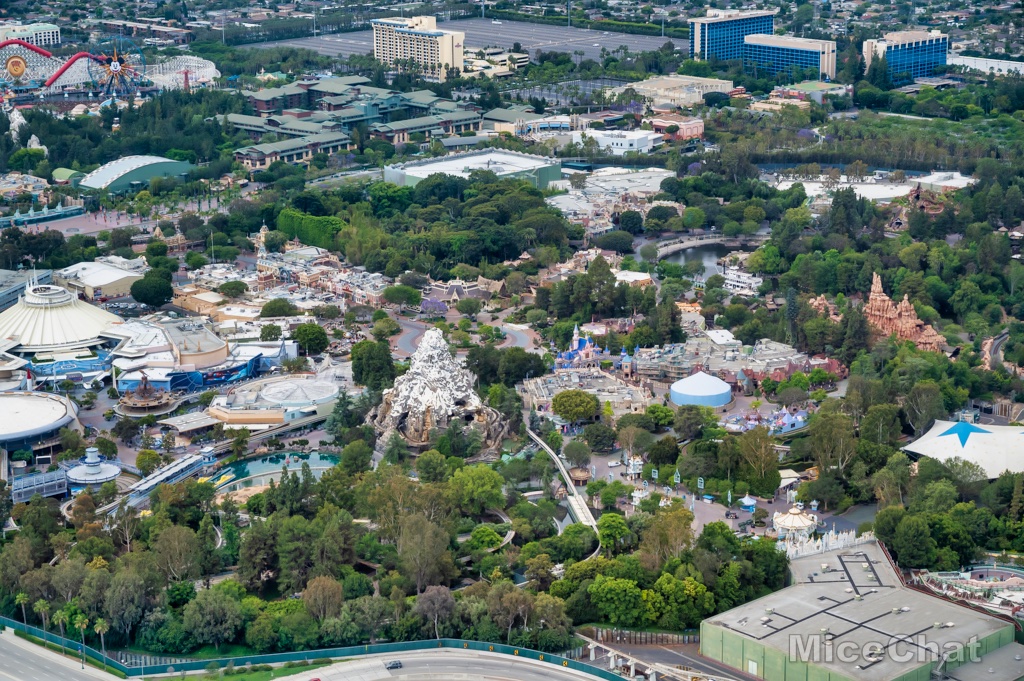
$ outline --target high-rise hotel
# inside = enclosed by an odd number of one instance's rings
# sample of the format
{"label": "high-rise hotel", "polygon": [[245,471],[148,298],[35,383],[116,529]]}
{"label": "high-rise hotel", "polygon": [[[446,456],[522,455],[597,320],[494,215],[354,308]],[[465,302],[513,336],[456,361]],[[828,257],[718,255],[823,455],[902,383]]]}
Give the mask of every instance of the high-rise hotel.
{"label": "high-rise hotel", "polygon": [[690,41],[690,58],[696,60],[718,59],[723,61],[743,59],[744,37],[753,34],[773,34],[775,11],[760,11],[710,10],[707,16],[689,19]]}
{"label": "high-rise hotel", "polygon": [[425,78],[442,82],[446,80],[448,68],[455,69],[461,72],[463,68],[465,36],[464,32],[440,30],[436,28],[436,18],[432,16],[418,16],[407,18],[376,19],[371,22],[374,35],[374,57],[384,64],[401,67],[403,62],[414,62],[421,68]]}
{"label": "high-rise hotel", "polygon": [[765,34],[752,34],[744,37],[743,56],[744,66],[748,74],[772,77],[780,73],[793,74],[799,71],[815,70],[812,80],[835,78],[836,68],[836,45],[834,41]]}
{"label": "high-rise hotel", "polygon": [[949,42],[948,37],[937,30],[929,31],[917,30],[886,33],[882,39],[866,39],[863,44],[863,54],[866,71],[875,58],[885,58],[890,79],[897,85],[905,85],[917,78],[933,76],[937,69],[946,65]]}

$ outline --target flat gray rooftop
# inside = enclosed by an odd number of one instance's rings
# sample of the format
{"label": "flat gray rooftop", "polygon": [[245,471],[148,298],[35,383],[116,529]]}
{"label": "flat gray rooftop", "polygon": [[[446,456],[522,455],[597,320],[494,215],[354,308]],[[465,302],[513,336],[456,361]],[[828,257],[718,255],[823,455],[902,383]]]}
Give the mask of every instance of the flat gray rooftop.
{"label": "flat gray rooftop", "polygon": [[[794,585],[709,619],[706,624],[723,628],[781,652],[791,660],[800,659],[859,681],[888,681],[940,659],[940,651],[945,653],[1008,628],[1006,644],[1013,641],[1013,624],[903,586],[884,554],[874,541],[851,548],[798,559],[791,562]],[[984,678],[993,681],[1014,681],[1020,676],[996,665],[968,663],[963,673],[974,673],[974,667],[984,667]],[[949,673],[960,681],[973,681],[974,676],[960,677],[956,668]],[[995,672],[986,672],[993,665]]]}
{"label": "flat gray rooftop", "polygon": [[968,663],[947,673],[950,678],[959,681],[985,681],[1010,679],[1016,680],[1024,677],[1024,646],[1014,643],[1002,647],[980,658],[978,662]]}

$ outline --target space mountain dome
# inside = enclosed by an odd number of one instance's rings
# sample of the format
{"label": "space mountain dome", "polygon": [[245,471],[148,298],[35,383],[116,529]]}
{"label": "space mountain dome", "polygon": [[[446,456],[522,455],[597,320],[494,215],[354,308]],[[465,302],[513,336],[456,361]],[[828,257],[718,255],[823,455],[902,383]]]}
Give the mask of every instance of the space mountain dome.
{"label": "space mountain dome", "polygon": [[124,322],[118,316],[80,300],[69,289],[49,284],[40,284],[30,281],[24,294],[15,305],[0,314],[0,339],[15,342],[12,351],[19,354],[80,349],[102,344],[107,341],[99,336],[112,326]]}

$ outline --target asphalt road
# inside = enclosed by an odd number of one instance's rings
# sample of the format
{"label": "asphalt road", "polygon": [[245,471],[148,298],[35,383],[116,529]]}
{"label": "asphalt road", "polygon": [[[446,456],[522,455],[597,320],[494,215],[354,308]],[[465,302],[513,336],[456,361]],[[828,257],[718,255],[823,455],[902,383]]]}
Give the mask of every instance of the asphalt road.
{"label": "asphalt road", "polygon": [[[340,663],[311,673],[323,681],[369,681],[381,679],[407,678],[444,680],[465,679],[496,681],[581,681],[598,678],[576,671],[563,669],[554,665],[530,660],[518,660],[509,656],[475,651],[462,651],[450,649],[440,649],[435,652],[406,653]],[[384,662],[389,660],[401,660],[402,669],[386,670]]]}
{"label": "asphalt road", "polygon": [[614,647],[621,652],[632,655],[646,662],[674,667],[679,666],[685,667],[712,675],[735,679],[749,679],[753,678],[736,669],[732,668],[700,655],[696,652],[697,644],[665,646],[659,645],[633,645],[615,644]]}
{"label": "asphalt road", "polygon": [[79,663],[70,658],[61,658],[59,653],[50,653],[32,644],[15,638],[13,631],[9,630],[0,635],[0,676],[0,681],[52,681],[58,679],[62,681],[95,681],[99,679],[115,679],[112,675],[104,674],[99,670],[79,670]]}
{"label": "asphalt road", "polygon": [[[471,48],[495,46],[510,49],[516,41],[532,58],[537,50],[565,52],[584,51],[585,58],[598,59],[603,46],[610,52],[624,45],[632,52],[657,50],[670,39],[678,50],[689,51],[689,42],[684,39],[605,32],[595,29],[581,29],[564,26],[502,20],[500,25],[492,24],[490,19],[475,18],[464,20],[443,22],[438,26],[444,30],[461,31],[466,34],[466,45]],[[373,51],[372,30],[254,44],[247,46],[257,48],[283,46],[311,49],[328,56],[348,57],[353,54],[367,54]]]}

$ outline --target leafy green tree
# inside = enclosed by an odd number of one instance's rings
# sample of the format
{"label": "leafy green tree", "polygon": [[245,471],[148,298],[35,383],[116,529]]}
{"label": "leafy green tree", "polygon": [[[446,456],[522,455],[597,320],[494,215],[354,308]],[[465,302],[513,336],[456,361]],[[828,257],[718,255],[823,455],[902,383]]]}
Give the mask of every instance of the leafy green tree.
{"label": "leafy green tree", "polygon": [[593,451],[604,452],[609,452],[613,449],[616,439],[616,432],[610,427],[602,423],[593,423],[587,425],[583,430],[583,439],[590,447]]}
{"label": "leafy green tree", "polygon": [[396,373],[390,347],[386,342],[377,342],[367,340],[358,342],[354,345],[351,352],[353,379],[355,383],[366,386],[370,390],[378,391],[391,386],[394,380]]}
{"label": "leafy green tree", "polygon": [[194,599],[187,604],[183,611],[183,620],[186,627],[191,631],[197,642],[204,644],[212,644],[218,651],[221,644],[234,640],[242,625],[242,614],[240,604],[227,594],[219,589],[206,589],[199,592]]}
{"label": "leafy green tree", "polygon": [[710,409],[704,407],[689,405],[684,405],[677,409],[673,423],[673,428],[679,437],[685,439],[693,439],[699,436],[703,429],[715,425],[717,421]]}
{"label": "leafy green tree", "polygon": [[596,397],[582,390],[571,389],[556,394],[552,400],[552,411],[568,421],[575,423],[592,418],[597,415],[600,405]]}
{"label": "leafy green tree", "polygon": [[619,229],[627,232],[633,235],[642,234],[644,227],[644,222],[642,214],[637,211],[632,210],[622,211],[619,217]]}
{"label": "leafy green tree", "polygon": [[391,464],[398,464],[403,462],[408,458],[409,454],[408,446],[405,441],[398,432],[393,432],[386,443],[384,455],[384,461]]}
{"label": "leafy green tree", "polygon": [[153,276],[152,273],[159,270],[152,270],[145,277],[132,283],[130,291],[132,298],[138,302],[158,309],[172,300],[173,296],[173,289],[170,282],[159,276]]}
{"label": "leafy green tree", "polygon": [[671,408],[657,404],[652,404],[647,407],[645,413],[652,418],[655,424],[659,428],[667,428],[673,424],[675,415]]}
{"label": "leafy green tree", "polygon": [[107,615],[107,619],[117,631],[121,632],[130,641],[133,628],[141,621],[144,614],[147,600],[146,589],[146,582],[135,569],[118,570],[110,580],[110,585],[106,592],[104,600],[104,609]]}
{"label": "leafy green tree", "polygon": [[685,209],[682,217],[684,226],[689,230],[702,229],[706,222],[706,213],[700,208],[691,206]]}
{"label": "leafy green tree", "polygon": [[144,449],[139,451],[136,460],[136,465],[144,475],[149,475],[161,464],[161,457],[159,453],[151,449]]}
{"label": "leafy green tree", "polygon": [[467,466],[455,471],[448,485],[448,496],[453,504],[468,515],[479,515],[488,508],[504,508],[504,495],[502,491],[504,484],[504,478],[484,463],[471,466]]}
{"label": "leafy green tree", "polygon": [[101,651],[103,658],[103,670],[106,671],[105,635],[109,632],[110,626],[104,618],[97,618],[93,628],[95,633],[100,637],[101,643]]}
{"label": "leafy green tree", "polygon": [[231,281],[227,281],[218,288],[218,292],[227,297],[232,298],[238,298],[248,291],[248,286],[244,281],[236,280]]}
{"label": "leafy green tree", "polygon": [[426,587],[437,584],[446,579],[453,569],[451,557],[448,549],[451,539],[444,529],[432,523],[421,515],[415,514],[407,517],[402,521],[398,542],[398,553],[400,569],[403,574],[415,583],[417,594],[421,594]]}
{"label": "leafy green tree", "polygon": [[282,335],[282,330],[280,326],[273,324],[268,324],[261,327],[260,334],[260,341],[279,341]]}
{"label": "leafy green tree", "polygon": [[456,608],[456,602],[448,588],[444,586],[430,586],[421,594],[417,597],[413,612],[422,617],[432,624],[436,639],[440,639],[440,625],[452,616]]}
{"label": "leafy green tree", "polygon": [[647,452],[650,462],[658,466],[675,464],[679,457],[680,451],[675,436],[667,435],[658,440],[648,448]]}
{"label": "leafy green tree", "polygon": [[466,548],[472,551],[477,551],[495,548],[500,545],[502,538],[493,528],[485,525],[480,525],[475,528],[471,534],[470,540],[466,543]]}
{"label": "leafy green tree", "polygon": [[484,305],[482,303],[478,298],[467,297],[457,301],[455,308],[462,314],[468,316],[473,316],[479,313]]}
{"label": "leafy green tree", "polygon": [[302,598],[310,615],[320,623],[329,618],[337,617],[340,613],[344,598],[342,584],[332,577],[326,576],[318,576],[309,581],[302,594]]}
{"label": "leafy green tree", "polygon": [[306,355],[316,355],[326,350],[330,342],[326,332],[323,327],[315,323],[304,323],[295,328],[291,333],[291,338],[296,341]]}
{"label": "leafy green tree", "polygon": [[869,407],[860,424],[860,437],[868,441],[877,444],[893,444],[898,440],[900,433],[899,408],[894,404],[877,404]]}
{"label": "leafy green tree", "polygon": [[384,317],[376,322],[371,329],[371,335],[379,342],[385,342],[389,337],[399,333],[402,327],[394,320],[389,317]]}
{"label": "leafy green tree", "polygon": [[209,263],[208,259],[202,254],[196,251],[191,251],[186,254],[185,259],[186,267],[190,270],[196,270],[203,267]]}
{"label": "leafy green tree", "polygon": [[563,449],[563,455],[570,465],[577,468],[585,468],[590,464],[591,458],[591,449],[586,443],[574,440],[565,445]]}
{"label": "leafy green tree", "polygon": [[199,573],[208,580],[220,570],[221,564],[221,557],[216,545],[218,540],[212,517],[209,513],[205,513],[200,523],[196,537],[199,551]]}
{"label": "leafy green tree", "polygon": [[448,476],[448,467],[446,459],[443,454],[434,449],[430,449],[422,453],[416,460],[416,469],[420,478],[423,482],[432,483],[443,482]]}
{"label": "leafy green tree", "polygon": [[938,384],[932,380],[923,380],[915,383],[907,395],[904,405],[904,410],[913,429],[917,435],[927,429],[935,419],[939,419],[946,413],[942,393]]}
{"label": "leafy green tree", "polygon": [[350,475],[356,475],[368,469],[373,453],[373,451],[365,441],[361,440],[355,440],[347,445],[342,451],[341,456],[341,467]]}
{"label": "leafy green tree", "polygon": [[599,247],[603,249],[613,250],[618,253],[625,254],[633,252],[633,235],[628,232],[619,230],[614,230],[604,234],[597,238],[596,242]]}
{"label": "leafy green tree", "polygon": [[919,516],[907,515],[899,522],[891,546],[897,556],[897,560],[901,567],[908,568],[925,568],[930,567],[936,556],[937,543],[932,537],[927,521]]}
{"label": "leafy green tree", "polygon": [[620,542],[629,535],[630,531],[628,526],[622,516],[616,513],[604,513],[598,520],[597,526],[599,539],[609,558],[617,552]]}
{"label": "leafy green tree", "polygon": [[288,317],[297,315],[299,311],[297,307],[287,299],[281,298],[277,298],[269,301],[264,305],[260,312],[260,318]]}
{"label": "leafy green tree", "polygon": [[414,306],[419,305],[422,299],[421,290],[402,284],[386,287],[382,293],[382,298],[387,302],[394,305],[405,306],[405,305]]}
{"label": "leafy green tree", "polygon": [[664,614],[658,625],[671,629],[687,629],[699,626],[702,619],[715,612],[715,597],[706,587],[691,576],[679,579],[665,572],[658,579],[652,589],[661,596],[664,603]]}
{"label": "leafy green tree", "polygon": [[635,581],[627,579],[608,577],[604,575],[598,575],[592,584],[588,587],[588,591],[594,604],[606,620],[614,626],[621,627],[631,627],[637,624],[644,609],[642,592]]}

